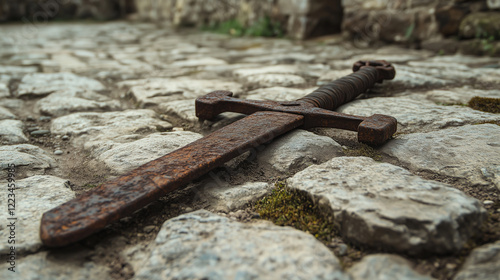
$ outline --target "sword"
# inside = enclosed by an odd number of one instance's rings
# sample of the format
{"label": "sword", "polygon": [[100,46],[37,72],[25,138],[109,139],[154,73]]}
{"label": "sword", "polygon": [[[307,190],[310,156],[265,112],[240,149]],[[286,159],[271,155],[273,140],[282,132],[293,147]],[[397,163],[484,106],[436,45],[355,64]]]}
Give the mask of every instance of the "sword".
{"label": "sword", "polygon": [[278,102],[274,101],[241,100],[233,97],[231,91],[215,91],[196,99],[196,116],[201,119],[212,119],[222,112],[236,112],[250,115],[164,156],[145,164],[126,174],[105,183],[43,214],[40,229],[40,237],[44,245],[51,247],[61,247],[80,240],[102,229],[107,225],[131,214],[137,210],[199,177],[235,157],[276,137],[296,128],[329,127],[357,131],[358,141],[372,145],[381,145],[397,131],[397,122],[395,118],[378,114],[368,117],[353,116],[332,111],[339,106],[350,101],[382,81],[395,78],[395,68],[385,61],[359,61],[352,66],[354,73],[324,85],[306,96],[295,101]]}

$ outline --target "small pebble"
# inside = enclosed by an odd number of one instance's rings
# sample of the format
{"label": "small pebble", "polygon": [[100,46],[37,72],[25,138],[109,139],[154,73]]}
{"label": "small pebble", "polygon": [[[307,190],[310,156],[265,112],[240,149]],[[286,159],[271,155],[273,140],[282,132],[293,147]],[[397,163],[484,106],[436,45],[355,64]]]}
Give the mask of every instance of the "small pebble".
{"label": "small pebble", "polygon": [[63,135],[61,139],[65,141],[69,140],[69,136],[65,135],[64,136]]}
{"label": "small pebble", "polygon": [[147,226],[146,226],[143,228],[144,232],[149,233],[153,231],[156,227],[157,226],[151,225]]}
{"label": "small pebble", "polygon": [[32,132],[40,129],[38,128],[40,127],[31,127],[27,128],[28,133],[29,132]]}
{"label": "small pebble", "polygon": [[62,155],[64,152],[61,150],[55,150],[54,153],[56,155]]}
{"label": "small pebble", "polygon": [[486,205],[490,205],[494,203],[494,202],[490,200],[487,200],[483,201],[483,204]]}
{"label": "small pebble", "polygon": [[187,207],[184,209],[185,213],[188,213],[193,211],[193,208],[189,207]]}
{"label": "small pebble", "polygon": [[183,131],[185,130],[181,127],[175,127],[171,130],[174,131]]}
{"label": "small pebble", "polygon": [[41,116],[40,118],[39,116],[39,121],[47,122],[51,121],[51,117],[47,116]]}
{"label": "small pebble", "polygon": [[29,133],[33,136],[39,136],[47,134],[50,134],[50,131],[48,130],[36,130]]}
{"label": "small pebble", "polygon": [[341,244],[337,247],[339,248],[339,253],[338,251],[339,256],[345,256],[347,253],[348,248],[347,245],[343,244]]}

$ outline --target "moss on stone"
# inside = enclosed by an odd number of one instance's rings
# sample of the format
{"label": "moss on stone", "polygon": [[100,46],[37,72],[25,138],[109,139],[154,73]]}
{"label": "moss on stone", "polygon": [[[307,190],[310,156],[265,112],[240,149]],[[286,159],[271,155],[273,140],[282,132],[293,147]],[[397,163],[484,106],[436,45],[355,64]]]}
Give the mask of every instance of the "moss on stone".
{"label": "moss on stone", "polygon": [[274,223],[281,226],[291,226],[297,229],[307,232],[311,234],[321,241],[328,243],[335,232],[334,224],[321,214],[318,208],[308,196],[302,192],[288,188],[284,182],[277,182],[271,194],[258,201],[255,206],[255,208],[261,217]]}
{"label": "moss on stone", "polygon": [[350,148],[344,149],[344,152],[346,156],[362,156],[369,157],[375,160],[376,161],[380,161],[382,160],[382,156],[380,152],[369,146],[361,143],[360,145],[354,148]]}
{"label": "moss on stone", "polygon": [[478,110],[485,112],[496,113],[500,113],[500,98],[489,98],[481,97],[475,96],[477,97],[473,97],[468,103],[468,106],[473,109]]}

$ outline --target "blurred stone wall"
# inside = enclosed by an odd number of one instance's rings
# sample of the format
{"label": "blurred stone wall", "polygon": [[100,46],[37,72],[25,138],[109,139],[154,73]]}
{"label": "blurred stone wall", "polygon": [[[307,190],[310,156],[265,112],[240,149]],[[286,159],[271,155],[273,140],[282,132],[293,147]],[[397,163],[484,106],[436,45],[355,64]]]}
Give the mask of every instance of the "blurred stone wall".
{"label": "blurred stone wall", "polygon": [[234,19],[238,19],[242,24],[248,26],[265,17],[280,23],[290,37],[300,39],[340,32],[343,12],[340,0],[215,0],[136,0],[136,5],[139,17],[143,19],[169,22],[177,26],[198,26],[209,25]]}
{"label": "blurred stone wall", "polygon": [[123,16],[129,13],[135,12],[134,3],[135,0],[0,0],[0,22],[5,21],[26,21],[38,23],[56,19],[74,19],[91,18],[101,20],[115,19]]}
{"label": "blurred stone wall", "polygon": [[418,48],[423,48],[446,53],[453,53],[457,51],[476,54],[500,54],[500,46],[497,42],[500,37],[500,0],[352,0],[343,0],[345,18],[342,25],[342,30],[360,46],[370,46],[378,42],[389,43],[399,43]]}

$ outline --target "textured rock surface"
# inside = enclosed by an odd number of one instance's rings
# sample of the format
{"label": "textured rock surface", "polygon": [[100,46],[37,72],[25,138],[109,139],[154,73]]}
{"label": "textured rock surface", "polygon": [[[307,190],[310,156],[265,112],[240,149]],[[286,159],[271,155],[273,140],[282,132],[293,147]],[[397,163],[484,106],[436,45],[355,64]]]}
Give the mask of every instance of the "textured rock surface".
{"label": "textured rock surface", "polygon": [[35,105],[37,111],[44,115],[57,116],[66,115],[70,113],[85,111],[110,111],[120,109],[120,102],[116,100],[113,100],[103,95],[91,91],[77,90],[64,90],[55,92],[46,97],[39,100]]}
{"label": "textured rock surface", "polygon": [[43,174],[46,169],[55,167],[57,165],[54,159],[46,152],[42,149],[36,146],[27,144],[21,144],[19,145],[10,145],[0,146],[0,158],[1,164],[3,169],[7,168],[8,164],[14,164],[18,167],[24,167],[28,168],[33,171],[39,170]]}
{"label": "textured rock surface", "polygon": [[[257,278],[264,276],[269,279],[350,279],[342,271],[339,263],[334,255],[311,236],[299,231],[286,227],[278,227],[266,222],[249,224],[240,223],[202,210],[172,218],[164,224],[155,240],[151,254],[144,259],[136,275],[136,279],[232,279],[236,278],[247,279]],[[280,252],[279,257],[275,252]]]}
{"label": "textured rock surface", "polygon": [[209,175],[212,179],[205,183],[197,190],[196,195],[199,200],[205,201],[209,201],[212,208],[217,211],[228,212],[243,208],[248,203],[253,202],[267,194],[271,191],[273,187],[272,184],[261,182],[251,182],[240,185],[232,185],[225,182],[223,177],[218,175],[218,173],[211,172]]}
{"label": "textured rock surface", "polygon": [[[41,217],[44,212],[72,199],[74,195],[73,191],[64,185],[67,180],[61,178],[45,175],[37,175],[21,180],[15,182],[15,201],[16,209],[13,217],[17,217],[15,231],[15,245],[17,253],[28,252],[34,252],[42,246],[39,236],[40,221]],[[10,230],[4,222],[0,226],[0,237],[4,240],[8,240]],[[9,247],[11,246],[6,242],[0,243],[0,253],[3,254],[10,252]],[[10,217],[8,211],[0,211],[0,218],[5,221]],[[0,202],[1,209],[7,209],[7,200],[3,199]],[[3,197],[7,197],[7,188],[2,188],[0,191]]]}
{"label": "textured rock surface", "polygon": [[386,254],[376,254],[374,255],[369,255],[365,257],[358,263],[349,269],[348,271],[354,280],[376,279],[395,280],[405,279],[406,280],[428,280],[435,279],[428,276],[423,276],[412,270],[410,262],[399,256]]}
{"label": "textured rock surface", "polygon": [[101,83],[96,80],[85,77],[78,76],[71,73],[33,73],[35,74],[30,74],[23,77],[19,86],[16,92],[17,96],[34,95],[46,95],[59,90],[65,90],[69,88],[75,88],[83,90],[91,90],[98,91],[106,89]]}
{"label": "textured rock surface", "polygon": [[8,263],[3,263],[0,266],[0,277],[3,279],[7,279],[13,275],[20,278],[17,279],[36,280],[47,280],[86,279],[105,279],[109,277],[109,268],[81,258],[76,257],[72,255],[61,253],[41,252],[36,254],[28,256],[18,260],[15,271],[14,273],[8,270]]}
{"label": "textured rock surface", "polygon": [[9,119],[16,119],[16,116],[10,111],[6,108],[0,106],[0,120]]}
{"label": "textured rock surface", "polygon": [[172,127],[170,123],[157,119],[154,111],[145,109],[143,110],[129,110],[120,112],[98,113],[77,113],[57,118],[52,121],[51,128],[52,133],[61,135],[70,134],[76,137],[75,144],[80,145],[98,155],[111,148],[114,144],[122,142],[129,142],[131,138],[136,141],[140,134],[150,132],[155,132],[168,129]]}
{"label": "textured rock surface", "polygon": [[0,144],[16,144],[28,142],[28,138],[24,134],[23,129],[24,131],[24,123],[19,120],[0,120]]}
{"label": "textured rock surface", "polygon": [[337,156],[343,155],[343,151],[341,146],[329,137],[316,135],[310,132],[302,130],[295,130],[275,140],[265,148],[265,152],[258,156],[258,160],[260,164],[269,164],[274,169],[281,172],[291,172],[302,169],[313,164],[318,164]]}
{"label": "textured rock surface", "polygon": [[384,163],[379,163],[369,158],[361,157],[340,157],[316,166],[312,166],[296,174],[287,181],[290,187],[306,192],[327,211],[331,213],[343,236],[352,241],[369,247],[381,247],[391,251],[415,255],[425,253],[447,253],[459,251],[481,224],[485,217],[485,212],[480,202],[465,195],[459,191],[441,183],[424,180],[399,167]]}
{"label": "textured rock surface", "polygon": [[443,175],[468,180],[471,184],[487,185],[492,184],[500,188],[500,126],[492,124],[483,124],[479,125],[471,125],[455,128],[451,128],[431,133],[419,133],[403,135],[384,146],[381,150],[389,155],[397,158],[412,170],[419,171],[429,171]]}
{"label": "textured rock surface", "polygon": [[146,163],[169,153],[194,141],[202,137],[202,135],[196,133],[185,131],[176,132],[154,133],[139,140],[128,143],[118,144],[109,150],[101,154],[98,158],[102,161],[116,174],[123,174]]}
{"label": "textured rock surface", "polygon": [[500,264],[500,241],[496,241],[498,242],[487,245],[482,246],[474,249],[467,259],[460,271],[454,278],[454,280],[494,280],[499,278]]}
{"label": "textured rock surface", "polygon": [[374,114],[385,114],[395,117],[398,121],[398,132],[406,133],[417,132],[424,132],[447,128],[454,126],[460,126],[468,124],[474,124],[492,121],[500,121],[500,115],[478,111],[472,109],[467,107],[457,106],[445,106],[437,105],[428,101],[420,101],[411,99],[407,97],[391,97],[389,98],[373,98],[354,101],[337,109],[339,112],[364,116],[370,116]]}

